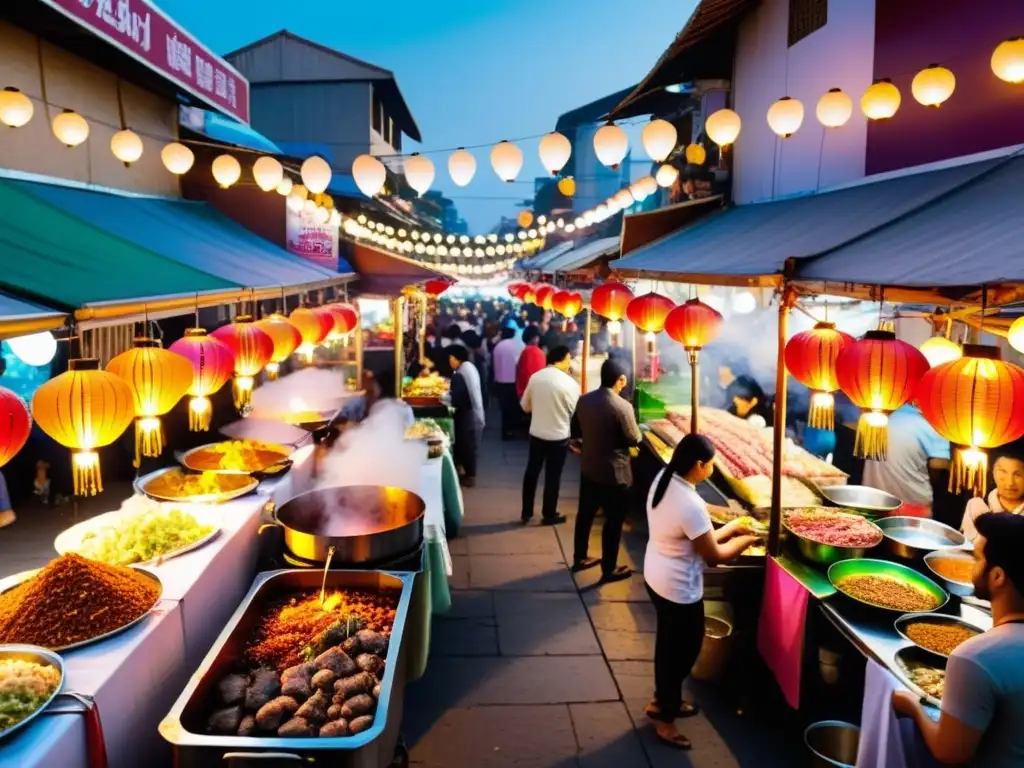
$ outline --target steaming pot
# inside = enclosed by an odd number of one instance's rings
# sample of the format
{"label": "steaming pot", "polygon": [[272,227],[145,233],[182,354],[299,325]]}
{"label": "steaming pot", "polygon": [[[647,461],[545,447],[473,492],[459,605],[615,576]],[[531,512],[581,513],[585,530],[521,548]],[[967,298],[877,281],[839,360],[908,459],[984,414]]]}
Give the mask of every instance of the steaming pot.
{"label": "steaming pot", "polygon": [[282,529],[285,545],[292,554],[307,561],[323,563],[327,560],[329,549],[334,546],[333,562],[356,564],[380,562],[403,555],[418,548],[422,542],[425,502],[417,495],[400,488],[391,486],[354,485],[321,488],[299,494],[274,511],[274,524]]}

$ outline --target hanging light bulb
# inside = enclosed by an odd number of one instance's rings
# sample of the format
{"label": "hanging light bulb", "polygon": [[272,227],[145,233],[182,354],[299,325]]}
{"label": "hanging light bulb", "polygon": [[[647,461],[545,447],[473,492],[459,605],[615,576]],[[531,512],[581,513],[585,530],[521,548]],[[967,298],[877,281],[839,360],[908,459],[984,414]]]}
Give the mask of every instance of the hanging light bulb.
{"label": "hanging light bulb", "polygon": [[16,87],[7,86],[0,94],[0,119],[6,126],[15,128],[22,127],[30,121],[34,113],[34,107],[32,101]]}
{"label": "hanging light bulb", "polygon": [[593,144],[596,156],[602,164],[616,170],[625,157],[628,151],[628,137],[624,130],[612,122],[608,122],[596,131],[593,138]]}
{"label": "hanging light bulb", "polygon": [[641,136],[643,146],[645,151],[654,162],[663,162],[671,153],[675,147],[678,136],[677,130],[673,124],[663,119],[653,119],[643,128]]}
{"label": "hanging light bulb", "polygon": [[999,44],[994,51],[991,58],[991,67],[995,75],[1006,82],[1017,84],[1024,82],[1024,37],[1013,37]]}
{"label": "hanging light bulb", "polygon": [[5,339],[5,343],[9,346],[12,353],[20,360],[27,365],[37,367],[49,364],[54,357],[57,349],[57,343],[52,333],[47,331]]}
{"label": "hanging light bulb", "polygon": [[283,196],[288,196],[291,192],[294,186],[291,178],[287,176],[283,176],[276,188],[277,193]]}
{"label": "hanging light bulb", "polygon": [[656,182],[660,187],[667,188],[671,187],[675,182],[679,175],[679,171],[673,166],[665,164],[659,167],[655,175]]}
{"label": "hanging light bulb", "polygon": [[742,123],[740,116],[731,109],[720,109],[708,116],[705,125],[705,131],[710,139],[723,148],[734,143],[741,131]]}
{"label": "hanging light bulb", "polygon": [[300,175],[304,184],[311,193],[318,194],[325,192],[330,183],[332,176],[331,166],[321,157],[315,155],[306,159],[300,168]]}
{"label": "hanging light bulb", "polygon": [[866,91],[861,98],[861,109],[868,118],[874,120],[881,120],[888,119],[894,116],[901,103],[901,96],[899,90],[888,78],[875,81]]}
{"label": "hanging light bulb", "polygon": [[88,139],[90,130],[87,121],[79,114],[73,110],[65,109],[54,117],[51,124],[52,130],[56,138],[66,146],[70,148],[78,146]]}
{"label": "hanging light bulb", "polygon": [[557,184],[558,191],[565,197],[570,197],[574,196],[576,189],[576,183],[573,177],[569,176],[560,179]]}
{"label": "hanging light bulb", "polygon": [[143,144],[141,139],[136,133],[129,129],[125,128],[113,134],[110,144],[111,151],[113,155],[127,166],[141,158],[143,151]]}
{"label": "hanging light bulb", "polygon": [[258,187],[263,191],[268,192],[276,188],[280,184],[283,179],[283,169],[280,163],[275,158],[268,156],[261,156],[254,163],[252,169],[253,177]]}
{"label": "hanging light bulb", "polygon": [[216,181],[221,187],[226,189],[238,181],[241,174],[241,167],[238,160],[231,155],[223,154],[215,158],[212,164],[212,173]]}
{"label": "hanging light bulb", "polygon": [[852,115],[853,107],[852,99],[839,88],[832,88],[819,99],[816,108],[816,115],[820,123],[826,127],[831,128],[841,127],[849,121]]}
{"label": "hanging light bulb", "polygon": [[555,177],[570,159],[572,149],[570,141],[563,135],[557,132],[552,132],[542,137],[539,143],[538,150],[542,165]]}
{"label": "hanging light bulb", "polygon": [[189,171],[194,163],[194,153],[186,146],[177,142],[170,142],[163,147],[161,151],[161,159],[163,164],[168,171],[177,175],[181,175]]}
{"label": "hanging light bulb", "polygon": [[465,187],[470,183],[476,172],[476,161],[474,156],[464,148],[459,148],[449,156],[448,163],[449,174],[453,182],[460,187]]}
{"label": "hanging light bulb", "polygon": [[409,185],[421,196],[430,188],[435,176],[434,165],[430,159],[418,153],[414,153],[404,160],[404,175]]}
{"label": "hanging light bulb", "polygon": [[523,164],[523,155],[518,146],[506,140],[502,140],[492,148],[490,155],[491,163],[495,172],[502,181],[511,182],[518,176]]}
{"label": "hanging light bulb", "polygon": [[387,172],[385,166],[376,158],[368,154],[361,154],[353,161],[352,170],[353,177],[357,185],[364,195],[371,198],[380,193],[385,184]]}
{"label": "hanging light bulb", "polygon": [[951,71],[936,64],[932,64],[916,74],[912,81],[911,88],[912,94],[916,100],[924,106],[937,107],[949,99],[955,89],[955,77]]}
{"label": "hanging light bulb", "polygon": [[706,150],[701,144],[691,143],[685,148],[685,157],[687,162],[691,164],[700,166],[704,164],[706,160]]}
{"label": "hanging light bulb", "polygon": [[789,138],[801,127],[804,117],[804,108],[802,102],[789,96],[784,96],[771,105],[767,113],[767,121],[772,131],[782,138]]}

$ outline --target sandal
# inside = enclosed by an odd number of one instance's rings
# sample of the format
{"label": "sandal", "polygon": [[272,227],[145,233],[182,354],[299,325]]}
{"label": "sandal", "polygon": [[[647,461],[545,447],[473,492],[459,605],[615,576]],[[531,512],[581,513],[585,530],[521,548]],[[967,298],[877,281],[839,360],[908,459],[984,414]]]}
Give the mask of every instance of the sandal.
{"label": "sandal", "polygon": [[660,729],[656,729],[655,733],[658,740],[667,746],[680,751],[688,751],[692,749],[692,744],[688,738],[682,734],[677,732],[666,734],[664,730]]}
{"label": "sandal", "polygon": [[575,562],[570,568],[571,572],[576,573],[595,567],[601,563],[600,558],[584,558],[583,560]]}

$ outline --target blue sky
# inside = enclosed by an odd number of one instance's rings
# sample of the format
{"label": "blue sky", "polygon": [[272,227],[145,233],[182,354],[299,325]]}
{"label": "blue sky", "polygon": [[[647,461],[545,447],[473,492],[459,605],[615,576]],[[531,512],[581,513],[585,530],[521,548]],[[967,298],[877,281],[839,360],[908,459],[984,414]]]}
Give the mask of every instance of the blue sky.
{"label": "blue sky", "polygon": [[[282,28],[394,71],[424,138],[422,152],[535,135],[552,129],[559,114],[634,83],[644,76],[681,28],[695,6],[695,0],[407,0],[352,2],[311,2],[307,0],[159,0],[160,6],[212,49],[222,54]],[[437,170],[436,186],[454,199],[473,232],[489,229],[501,215],[515,215],[516,200],[531,195],[534,176],[543,175],[534,140],[521,142],[526,160],[519,184],[503,185],[490,168],[486,149],[476,150],[478,174],[467,188],[456,188],[447,177],[446,154],[431,154]]]}

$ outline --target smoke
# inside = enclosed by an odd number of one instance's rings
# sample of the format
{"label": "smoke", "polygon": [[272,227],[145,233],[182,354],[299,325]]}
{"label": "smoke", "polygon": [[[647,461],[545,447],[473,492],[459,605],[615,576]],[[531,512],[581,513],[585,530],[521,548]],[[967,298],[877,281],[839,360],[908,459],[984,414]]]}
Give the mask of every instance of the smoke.
{"label": "smoke", "polygon": [[298,371],[274,381],[266,382],[253,392],[251,418],[262,419],[272,419],[294,423],[298,421],[316,421],[316,414],[326,419],[340,409],[345,400],[356,397],[356,393],[346,392],[344,372],[340,369],[325,369],[309,367]]}

